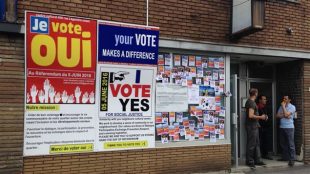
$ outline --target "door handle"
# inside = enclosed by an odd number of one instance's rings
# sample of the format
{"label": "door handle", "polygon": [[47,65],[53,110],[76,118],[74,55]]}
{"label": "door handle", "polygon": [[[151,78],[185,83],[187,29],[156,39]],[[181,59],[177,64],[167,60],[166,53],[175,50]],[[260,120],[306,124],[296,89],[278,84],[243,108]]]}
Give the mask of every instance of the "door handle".
{"label": "door handle", "polygon": [[238,115],[236,113],[232,113],[233,118],[232,121],[233,125],[237,125],[237,123]]}

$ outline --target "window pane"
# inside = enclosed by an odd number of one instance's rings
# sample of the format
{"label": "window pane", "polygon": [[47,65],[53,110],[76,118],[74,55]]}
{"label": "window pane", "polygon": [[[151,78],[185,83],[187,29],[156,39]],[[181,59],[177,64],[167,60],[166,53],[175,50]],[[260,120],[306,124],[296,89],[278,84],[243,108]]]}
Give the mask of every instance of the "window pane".
{"label": "window pane", "polygon": [[248,64],[249,70],[249,77],[252,78],[257,78],[272,79],[273,77],[273,67],[270,65],[266,65],[258,63],[250,63]]}

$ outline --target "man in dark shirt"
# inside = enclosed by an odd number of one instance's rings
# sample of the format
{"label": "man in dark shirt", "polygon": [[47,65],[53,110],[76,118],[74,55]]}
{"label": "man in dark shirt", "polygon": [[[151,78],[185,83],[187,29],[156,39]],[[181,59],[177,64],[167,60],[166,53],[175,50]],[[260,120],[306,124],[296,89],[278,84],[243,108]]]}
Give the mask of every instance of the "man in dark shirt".
{"label": "man in dark shirt", "polygon": [[267,114],[268,112],[267,105],[266,107],[267,101],[267,97],[263,95],[259,95],[261,96],[258,96],[258,101],[257,106],[259,115],[264,115],[262,114],[268,115],[268,120],[260,120],[259,122],[260,126],[259,131],[260,143],[260,147],[262,158],[272,160],[272,157],[267,153],[270,151],[272,151],[272,118]]}
{"label": "man in dark shirt", "polygon": [[246,111],[246,125],[247,137],[246,162],[249,167],[254,168],[255,168],[255,165],[265,165],[261,160],[260,148],[259,137],[259,125],[258,120],[266,120],[266,115],[259,115],[257,107],[255,101],[258,95],[258,90],[254,88],[252,88],[248,91],[250,96],[245,105]]}

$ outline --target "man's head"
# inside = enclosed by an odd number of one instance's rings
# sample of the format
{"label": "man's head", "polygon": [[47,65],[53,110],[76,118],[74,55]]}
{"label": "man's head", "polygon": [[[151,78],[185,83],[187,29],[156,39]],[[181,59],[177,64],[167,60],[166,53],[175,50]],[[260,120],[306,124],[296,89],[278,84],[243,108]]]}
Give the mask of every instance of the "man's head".
{"label": "man's head", "polygon": [[251,88],[249,91],[250,98],[251,97],[255,97],[255,99],[258,95],[258,90],[255,88]]}
{"label": "man's head", "polygon": [[258,102],[261,104],[266,105],[267,100],[266,96],[262,95],[258,96]]}
{"label": "man's head", "polygon": [[289,95],[285,95],[284,97],[283,95],[282,101],[286,103],[287,104],[291,102],[291,97]]}

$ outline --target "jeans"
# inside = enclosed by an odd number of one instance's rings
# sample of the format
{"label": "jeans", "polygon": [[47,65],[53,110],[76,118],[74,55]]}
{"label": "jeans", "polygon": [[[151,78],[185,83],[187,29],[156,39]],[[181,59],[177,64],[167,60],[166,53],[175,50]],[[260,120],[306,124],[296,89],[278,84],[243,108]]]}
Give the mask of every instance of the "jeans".
{"label": "jeans", "polygon": [[282,151],[282,158],[286,160],[294,161],[295,160],[295,156],[296,152],[295,151],[294,134],[294,128],[280,128],[280,144]]}

